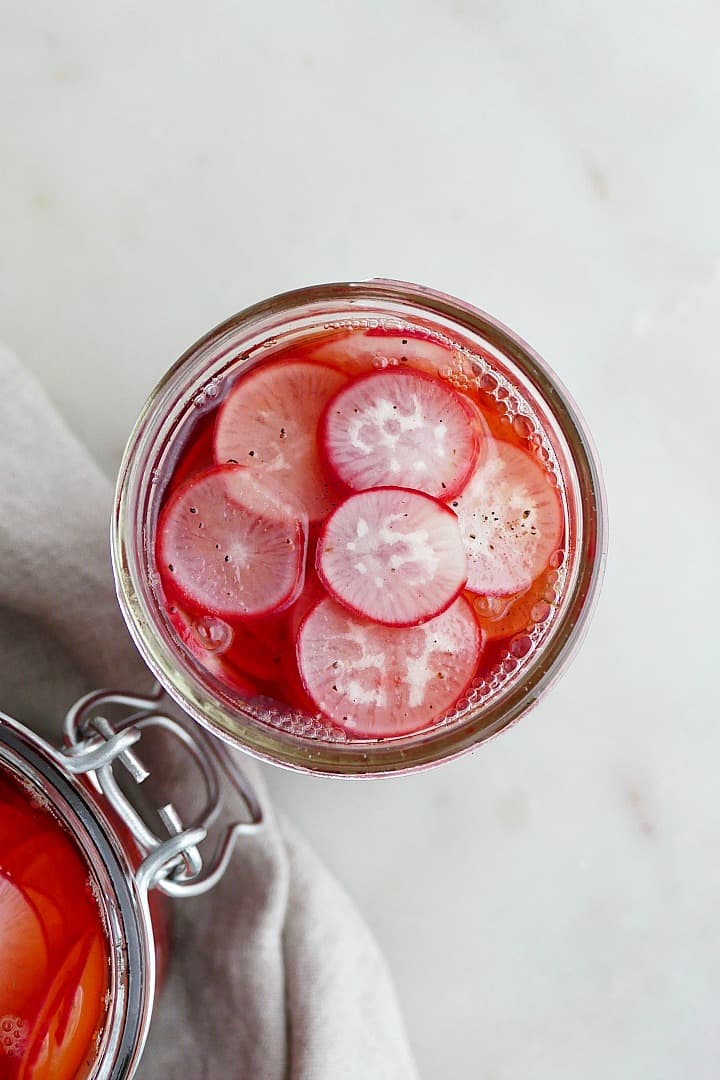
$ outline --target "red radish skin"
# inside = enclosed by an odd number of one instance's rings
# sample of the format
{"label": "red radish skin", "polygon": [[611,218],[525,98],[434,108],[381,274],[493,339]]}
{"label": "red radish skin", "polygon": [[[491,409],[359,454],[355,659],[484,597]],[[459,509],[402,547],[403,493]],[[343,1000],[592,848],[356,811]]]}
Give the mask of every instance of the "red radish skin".
{"label": "red radish skin", "polygon": [[10,880],[0,870],[0,954],[3,970],[0,980],[0,1015],[16,1011],[19,1003],[24,1004],[38,983],[42,983],[48,964],[48,951],[47,938],[37,910],[21,888]]}
{"label": "red radish skin", "polygon": [[303,508],[311,521],[322,519],[336,503],[337,497],[332,480],[326,473],[318,454],[317,439],[318,422],[327,403],[347,381],[346,375],[331,366],[299,360],[278,360],[249,371],[240,377],[218,412],[214,435],[214,456],[219,464],[234,462],[248,466],[262,475],[265,484],[287,494]]}
{"label": "red radish skin", "polygon": [[482,646],[482,634],[468,603],[461,596],[442,614],[418,627],[390,628],[355,616],[329,598],[312,609],[301,625],[297,644],[298,668],[309,695],[323,715],[355,737],[380,738],[405,735],[427,727],[451,710],[467,689],[477,669]]}
{"label": "red radish skin", "polygon": [[243,466],[215,466],[196,476],[176,491],[161,513],[158,525],[157,561],[170,593],[175,593],[212,615],[258,617],[281,611],[290,605],[302,590],[308,530],[307,518],[300,510],[279,499],[275,493],[264,488],[256,474]]}
{"label": "red radish skin", "polygon": [[363,330],[337,330],[326,333],[323,338],[301,345],[301,352],[305,358],[335,366],[351,375],[368,373],[373,370],[406,368],[425,372],[435,378],[441,371],[451,368],[472,377],[474,369],[461,352],[438,340],[431,330],[420,328],[378,328]]}
{"label": "red radish skin", "polygon": [[28,1039],[17,1080],[54,1080],[76,1076],[86,1058],[96,1024],[96,1018],[85,1003],[99,998],[105,981],[107,964],[102,942],[92,934],[88,934],[73,945],[56,974],[33,1028],[28,1034]]}
{"label": "red radish skin", "polygon": [[329,468],[341,483],[354,491],[389,485],[410,488],[447,500],[463,489],[477,465],[481,446],[480,429],[471,405],[445,383],[421,372],[402,369],[372,372],[349,383],[330,401],[320,422],[319,435],[321,450]]}
{"label": "red radish skin", "polygon": [[321,582],[335,599],[355,614],[389,626],[412,626],[425,622],[449,607],[463,589],[467,575],[466,562],[457,518],[445,505],[420,492],[385,486],[351,495],[328,519],[318,543],[316,565]]}
{"label": "red radish skin", "polygon": [[506,442],[496,441],[462,494],[449,503],[457,515],[467,558],[467,590],[492,597],[507,595],[526,590],[548,566],[550,556],[560,545],[563,534],[563,517],[559,494],[544,468],[529,454]]}
{"label": "red radish skin", "polygon": [[41,923],[50,955],[56,954],[57,949],[61,948],[66,929],[65,920],[65,914],[60,904],[45,893],[23,882],[23,891],[26,898],[32,905]]}

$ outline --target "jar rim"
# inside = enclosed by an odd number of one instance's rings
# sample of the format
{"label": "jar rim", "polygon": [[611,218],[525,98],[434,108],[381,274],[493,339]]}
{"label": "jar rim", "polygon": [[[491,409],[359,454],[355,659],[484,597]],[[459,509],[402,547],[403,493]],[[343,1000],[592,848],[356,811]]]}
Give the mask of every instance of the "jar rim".
{"label": "jar rim", "polygon": [[[243,309],[200,338],[165,374],[150,395],[128,440],[118,476],[111,538],[113,568],[121,611],[141,655],[162,685],[190,716],[222,739],[262,760],[297,770],[335,776],[373,776],[414,771],[456,757],[501,732],[534,705],[565,668],[582,641],[601,584],[607,547],[607,507],[598,455],[584,420],[569,393],[544,360],[516,333],[482,310],[435,290],[405,282],[379,278],[370,280],[317,285],[282,293]],[[202,361],[217,363],[230,354],[237,355],[243,337],[267,335],[285,319],[312,315],[339,303],[358,316],[370,305],[383,305],[443,321],[455,337],[488,345],[522,373],[549,410],[565,442],[578,480],[582,525],[582,550],[575,553],[578,567],[570,594],[560,607],[551,632],[525,670],[527,675],[453,725],[435,727],[405,740],[328,742],[300,736],[257,720],[239,706],[232,707],[205,688],[188,665],[183,665],[163,634],[139,558],[145,531],[144,510],[153,481],[152,448],[167,412],[188,371]]]}
{"label": "jar rim", "polygon": [[75,841],[95,882],[106,936],[110,968],[109,1005],[100,1047],[86,1080],[122,1080],[133,1074],[144,1048],[153,1008],[155,988],[155,963],[154,936],[146,895],[138,888],[133,870],[115,831],[99,805],[91,799],[76,778],[62,770],[58,757],[41,737],[4,713],[0,713],[0,764],[41,792],[49,800],[51,809]]}

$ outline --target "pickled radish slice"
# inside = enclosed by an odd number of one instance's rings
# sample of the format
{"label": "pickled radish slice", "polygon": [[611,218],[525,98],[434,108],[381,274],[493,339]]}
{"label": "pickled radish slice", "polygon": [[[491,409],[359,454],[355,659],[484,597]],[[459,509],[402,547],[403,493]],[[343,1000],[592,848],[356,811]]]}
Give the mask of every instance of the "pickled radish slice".
{"label": "pickled radish slice", "polygon": [[493,597],[516,593],[527,588],[547,567],[551,555],[561,542],[563,531],[563,516],[559,495],[542,466],[528,454],[506,442],[496,441],[492,450],[482,462],[464,491],[450,503],[457,515],[467,558],[467,590]]}
{"label": "pickled radish slice", "polygon": [[23,831],[24,841],[8,851],[3,849],[3,854],[13,868],[13,876],[28,896],[34,888],[41,892],[46,890],[49,881],[53,881],[55,875],[62,875],[65,880],[72,874],[72,884],[77,886],[80,881],[85,881],[85,872],[67,864],[65,839],[62,833],[44,831],[38,832],[28,831],[26,818]]}
{"label": "pickled radish slice", "polygon": [[407,626],[420,624],[432,618],[449,606],[462,590],[467,576],[466,561],[457,518],[445,505],[420,492],[386,486],[358,493],[347,498],[327,520],[318,542],[316,564],[320,580],[331,595],[344,606],[359,615],[389,626]]}
{"label": "pickled radish slice", "polygon": [[391,367],[423,370],[435,378],[441,370],[451,368],[473,374],[472,368],[458,350],[438,340],[429,328],[415,326],[411,328],[381,327],[364,330],[355,329],[332,332],[302,346],[303,355],[307,358],[335,366],[351,374],[369,373],[375,369]]}
{"label": "pickled radish slice", "polygon": [[476,467],[480,450],[480,431],[471,406],[449,386],[421,372],[401,368],[372,373],[349,383],[330,402],[320,423],[320,446],[330,468],[340,481],[353,490],[391,485],[415,489],[447,500],[463,489]]}
{"label": "pickled radish slice", "polygon": [[107,978],[107,962],[102,939],[96,935],[86,935],[71,948],[50,986],[44,1003],[30,1033],[18,1076],[20,1080],[55,1080],[59,1077],[72,1077],[76,1075],[86,1057],[94,1032],[97,1028],[104,1008],[103,1000]]}
{"label": "pickled radish slice", "polygon": [[15,1012],[25,999],[33,994],[46,976],[48,960],[47,940],[36,909],[20,888],[0,872],[0,1016]]}
{"label": "pickled radish slice", "polygon": [[[102,1022],[108,1008],[109,959],[107,934],[98,904],[99,898],[83,851],[47,807],[40,792],[0,768],[0,822],[11,827],[0,834],[0,1076],[5,1080],[71,1080],[79,1075],[86,1060],[95,1061]],[[17,843],[12,835],[17,813],[23,818]]]}
{"label": "pickled radish slice", "polygon": [[213,467],[189,481],[174,494],[163,510],[158,524],[157,561],[167,587],[210,614],[222,616],[260,616],[280,611],[292,603],[302,589],[308,525],[306,515],[263,486],[256,474],[243,466],[226,465]]}
{"label": "pickled radish slice", "polygon": [[444,613],[418,627],[390,628],[355,616],[330,599],[321,601],[307,616],[300,627],[297,645],[298,664],[303,683],[314,703],[328,718],[355,736],[374,738],[409,734],[434,722],[453,707],[471,682],[476,670],[482,644],[481,631],[466,600],[460,596]]}
{"label": "pickled radish slice", "polygon": [[318,520],[331,510],[336,501],[318,456],[317,439],[318,421],[328,401],[347,382],[347,376],[333,368],[322,364],[301,361],[281,360],[250,371],[241,377],[219,410],[214,434],[214,452],[217,463],[237,462],[261,472],[264,482],[290,494],[304,509],[310,520]]}
{"label": "pickled radish slice", "polygon": [[67,920],[59,905],[46,893],[27,886],[24,879],[21,884],[25,897],[32,905],[40,921],[50,954],[59,948],[67,932]]}

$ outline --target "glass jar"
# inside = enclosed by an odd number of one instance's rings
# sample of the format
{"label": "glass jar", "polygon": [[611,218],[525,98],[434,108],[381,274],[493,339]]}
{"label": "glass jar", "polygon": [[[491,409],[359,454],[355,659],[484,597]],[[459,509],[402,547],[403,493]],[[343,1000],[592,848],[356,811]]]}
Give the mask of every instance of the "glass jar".
{"label": "glass jar", "polygon": [[[214,885],[227,867],[236,837],[259,828],[262,816],[258,802],[236,769],[231,778],[247,804],[248,820],[224,827],[215,857],[206,866],[199,848],[220,814],[222,802],[219,764],[212,742],[199,731],[189,731],[165,706],[170,704],[159,690],[151,697],[99,692],[80,700],[67,716],[65,748],[58,750],[9,716],[0,713],[0,776],[20,790],[30,805],[43,807],[70,839],[86,865],[89,885],[100,909],[109,967],[103,1024],[97,1042],[88,1047],[89,1060],[82,1080],[127,1080],[135,1074],[145,1044],[164,960],[166,925],[163,896],[196,896]],[[141,783],[150,776],[136,753],[137,744],[150,729],[161,730],[163,739],[172,739],[194,760],[204,781],[205,805],[192,825],[185,825],[171,802],[146,819],[137,801],[126,794],[128,787]],[[11,1065],[0,1045],[0,1073],[6,1075],[2,1060]],[[122,717],[111,722],[106,717],[121,710]],[[126,776],[122,781],[114,770],[119,765]]]}
{"label": "glass jar", "polygon": [[[112,535],[113,566],[121,609],[138,648],[158,680],[186,712],[214,734],[266,761],[327,775],[364,776],[415,770],[459,755],[499,732],[532,707],[567,666],[583,635],[601,582],[606,550],[606,510],[599,464],[589,435],[574,403],[551,370],[523,340],[489,315],[441,293],[401,282],[377,281],[324,285],[283,294],[244,310],[203,337],[171,368],[150,396],[130,438],[119,475]],[[502,661],[492,679],[471,687],[452,718],[414,734],[378,740],[351,738],[315,717],[280,707],[259,713],[210,674],[181,646],[158,601],[159,577],[154,560],[154,536],[163,491],[188,431],[200,415],[215,408],[231,378],[289,345],[304,348],[320,335],[347,331],[412,335],[451,351],[452,364],[439,374],[451,382],[470,380],[493,399],[503,420],[528,440],[528,450],[542,457],[564,494],[566,543],[555,564],[549,600],[515,648]],[[376,366],[391,363],[378,345]]]}

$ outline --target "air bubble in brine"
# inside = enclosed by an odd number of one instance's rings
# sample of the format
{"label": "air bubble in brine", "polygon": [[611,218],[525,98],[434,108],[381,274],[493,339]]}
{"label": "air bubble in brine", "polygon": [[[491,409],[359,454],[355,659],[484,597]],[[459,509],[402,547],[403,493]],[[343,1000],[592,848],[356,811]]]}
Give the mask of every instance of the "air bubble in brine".
{"label": "air bubble in brine", "polygon": [[233,631],[231,626],[219,618],[211,616],[204,616],[193,623],[192,628],[194,635],[200,644],[205,650],[219,654],[225,652],[231,644],[233,639]]}
{"label": "air bubble in brine", "polygon": [[534,431],[534,426],[527,416],[521,414],[516,416],[513,422],[513,427],[516,433],[519,437],[529,439],[532,435]]}
{"label": "air bubble in brine", "polygon": [[543,601],[533,606],[530,613],[530,617],[533,623],[538,624],[545,622],[551,614],[551,605]]}
{"label": "air bubble in brine", "polygon": [[528,635],[525,634],[516,636],[510,643],[509,650],[512,656],[517,659],[521,659],[527,655],[532,648],[532,640]]}

